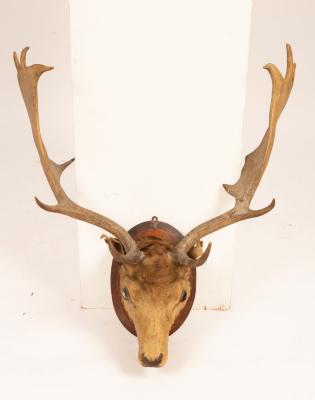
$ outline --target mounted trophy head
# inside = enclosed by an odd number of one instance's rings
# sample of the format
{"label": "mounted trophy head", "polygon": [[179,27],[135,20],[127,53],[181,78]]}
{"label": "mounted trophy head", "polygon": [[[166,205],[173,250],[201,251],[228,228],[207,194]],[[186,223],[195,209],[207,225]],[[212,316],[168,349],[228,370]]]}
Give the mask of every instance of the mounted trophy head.
{"label": "mounted trophy head", "polygon": [[168,354],[168,336],[181,326],[191,310],[196,290],[196,268],[204,264],[210,254],[211,242],[203,252],[201,239],[206,236],[224,227],[243,220],[260,216],[272,210],[275,204],[274,199],[267,207],[257,210],[250,209],[250,204],[268,163],[274,141],[277,122],[290,94],[293,84],[295,72],[291,47],[287,44],[287,70],[284,78],[275,65],[269,63],[265,67],[272,78],[272,92],[268,128],[259,146],[247,156],[238,181],[233,185],[223,184],[225,191],[235,199],[235,206],[224,213],[198,225],[183,237],[176,229],[154,217],[149,221],[137,225],[128,232],[120,225],[107,217],[80,206],[69,198],[59,182],[63,171],[73,162],[74,158],[62,164],[58,164],[49,158],[41,136],[38,107],[38,99],[37,86],[40,75],[54,68],[38,64],[26,66],[26,57],[28,48],[24,48],[19,58],[15,52],[14,59],[21,91],[30,120],[33,136],[43,170],[52,191],[57,201],[57,205],[48,205],[35,198],[38,205],[44,210],[65,215],[97,226],[113,236],[102,235],[108,246],[113,258],[111,277],[111,285],[114,308],[121,322],[129,331],[137,336],[139,344],[138,358],[143,366],[161,367],[166,363]]}

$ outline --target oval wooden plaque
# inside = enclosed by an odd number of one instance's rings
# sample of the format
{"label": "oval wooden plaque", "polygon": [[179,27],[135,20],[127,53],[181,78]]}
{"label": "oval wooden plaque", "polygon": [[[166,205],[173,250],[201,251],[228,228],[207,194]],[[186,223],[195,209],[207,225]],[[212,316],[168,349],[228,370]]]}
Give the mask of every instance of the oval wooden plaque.
{"label": "oval wooden plaque", "polygon": [[[151,221],[146,221],[135,226],[129,230],[129,234],[137,241],[143,240],[145,238],[154,238],[168,242],[173,245],[176,245],[183,236],[177,229],[166,223],[158,221],[156,217],[153,217]],[[120,290],[119,271],[121,265],[113,260],[111,270],[111,290],[113,305],[117,316],[124,327],[131,333],[136,336],[136,333],[134,325],[127,313],[122,302]],[[192,307],[194,301],[196,289],[196,268],[191,268],[190,280],[191,284],[191,292],[185,306],[176,319],[170,331],[170,335],[176,331],[185,321]]]}

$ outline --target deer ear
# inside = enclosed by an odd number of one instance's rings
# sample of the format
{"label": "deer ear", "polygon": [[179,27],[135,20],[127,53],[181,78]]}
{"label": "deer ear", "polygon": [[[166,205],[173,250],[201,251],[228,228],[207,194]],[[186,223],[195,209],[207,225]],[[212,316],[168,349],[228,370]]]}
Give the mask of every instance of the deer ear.
{"label": "deer ear", "polygon": [[122,254],[124,254],[124,249],[122,243],[115,237],[110,237],[105,234],[102,234],[100,237],[100,239],[102,239],[106,242],[109,247],[113,246],[115,250]]}
{"label": "deer ear", "polygon": [[202,245],[203,247],[203,242],[199,240],[198,240],[196,244],[192,247],[188,253],[188,254],[191,258],[195,260],[196,259],[202,256],[203,252]]}
{"label": "deer ear", "polygon": [[117,238],[113,237],[112,240],[112,242],[115,248],[119,253],[124,254],[125,252],[122,244]]}

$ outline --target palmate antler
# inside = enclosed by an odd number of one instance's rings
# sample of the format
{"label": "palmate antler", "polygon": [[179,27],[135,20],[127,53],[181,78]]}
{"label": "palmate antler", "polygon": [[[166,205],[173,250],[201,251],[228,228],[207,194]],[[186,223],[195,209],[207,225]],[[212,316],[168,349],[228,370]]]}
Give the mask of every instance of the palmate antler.
{"label": "palmate antler", "polygon": [[63,172],[74,160],[74,158],[62,164],[57,164],[52,160],[50,160],[41,136],[38,107],[38,100],[37,87],[39,78],[44,72],[52,70],[53,67],[37,64],[26,66],[26,55],[29,48],[27,47],[22,50],[20,60],[14,51],[14,60],[17,71],[19,84],[21,91],[29,117],[31,125],[34,141],[37,148],[43,170],[52,191],[57,201],[57,205],[48,205],[35,198],[38,205],[45,210],[51,212],[60,213],[79,220],[84,221],[97,226],[109,232],[117,238],[122,245],[125,254],[119,252],[111,238],[107,238],[107,242],[114,258],[117,262],[135,264],[142,260],[144,255],[138,248],[136,243],[126,230],[117,223],[104,216],[80,206],[74,202],[67,196],[60,183],[60,179]]}
{"label": "palmate antler", "polygon": [[260,216],[270,211],[275,206],[275,200],[273,199],[269,206],[259,210],[250,210],[250,203],[256,191],[268,163],[274,141],[277,122],[288,100],[293,84],[296,66],[293,60],[291,47],[287,43],[287,66],[285,78],[283,77],[276,66],[272,64],[268,64],[263,67],[270,73],[272,81],[272,93],[269,116],[269,126],[259,146],[251,153],[246,158],[239,180],[233,185],[224,184],[223,187],[229,194],[235,198],[235,206],[230,210],[199,225],[192,230],[181,240],[173,251],[173,258],[177,264],[195,267],[202,265],[206,260],[210,252],[211,246],[211,242],[201,257],[194,261],[188,254],[189,250],[203,237],[224,227],[243,220]]}
{"label": "palmate antler", "polygon": [[[258,210],[250,210],[250,203],[256,191],[268,163],[275,137],[276,125],[282,111],[286,104],[292,88],[295,74],[295,64],[293,60],[291,47],[287,44],[287,70],[284,78],[274,64],[268,64],[264,67],[270,73],[272,81],[272,93],[269,117],[269,126],[259,146],[247,156],[238,182],[233,185],[223,185],[224,189],[235,198],[235,206],[230,210],[197,226],[186,235],[177,245],[171,254],[176,264],[194,267],[202,265],[206,260],[210,252],[211,242],[203,254],[197,259],[193,259],[191,249],[200,247],[199,243],[201,238],[224,227],[243,220],[260,216],[270,211],[276,205],[274,200],[265,208]],[[18,74],[18,79],[20,87],[30,120],[34,139],[45,175],[57,201],[57,205],[47,205],[36,199],[37,204],[47,211],[59,213],[93,224],[109,232],[116,237],[122,246],[117,246],[117,239],[105,237],[114,259],[120,263],[136,264],[142,260],[144,255],[138,248],[136,243],[124,228],[106,217],[78,205],[67,196],[60,183],[61,173],[75,160],[73,159],[60,165],[49,159],[47,152],[41,137],[38,108],[38,101],[37,86],[40,75],[54,68],[38,64],[26,66],[26,54],[29,48],[24,48],[21,53],[20,60],[14,52],[14,60]],[[123,252],[117,251],[120,247]]]}

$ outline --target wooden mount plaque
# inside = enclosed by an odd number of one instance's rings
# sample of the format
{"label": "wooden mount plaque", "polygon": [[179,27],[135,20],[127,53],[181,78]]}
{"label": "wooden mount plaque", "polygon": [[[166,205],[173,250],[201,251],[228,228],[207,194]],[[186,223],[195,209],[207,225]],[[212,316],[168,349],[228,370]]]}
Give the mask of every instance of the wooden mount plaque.
{"label": "wooden mount plaque", "polygon": [[[157,217],[153,217],[151,221],[146,221],[135,226],[129,230],[129,234],[134,238],[136,242],[147,238],[166,241],[175,246],[183,236],[179,231],[172,226],[166,223],[158,221]],[[111,290],[113,305],[117,316],[122,324],[128,331],[134,335],[136,335],[135,328],[124,307],[120,291],[119,270],[121,265],[113,260],[111,270]],[[191,292],[185,306],[176,319],[170,331],[170,335],[176,331],[185,321],[192,307],[194,301],[196,289],[196,268],[191,268],[190,280],[191,284]]]}

